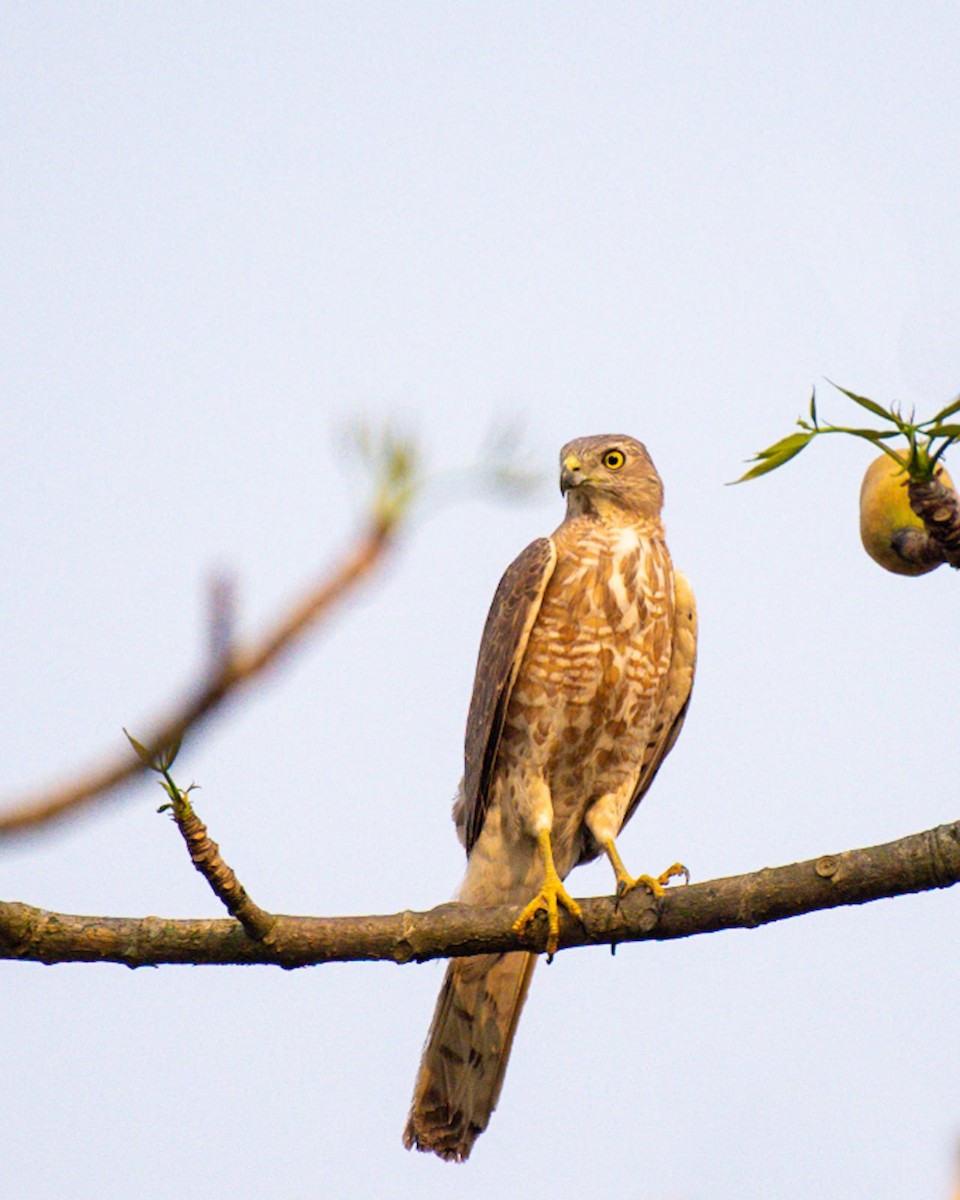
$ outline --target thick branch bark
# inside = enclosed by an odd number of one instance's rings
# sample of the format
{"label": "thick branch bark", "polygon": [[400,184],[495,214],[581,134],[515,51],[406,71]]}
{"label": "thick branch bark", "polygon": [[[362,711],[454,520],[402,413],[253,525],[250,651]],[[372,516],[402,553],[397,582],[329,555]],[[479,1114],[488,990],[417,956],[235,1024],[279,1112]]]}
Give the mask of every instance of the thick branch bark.
{"label": "thick branch bark", "polygon": [[[44,962],[114,962],[133,967],[166,963],[203,964],[272,964],[290,968],[339,961],[378,960],[404,962],[516,949],[542,949],[546,922],[536,921],[523,937],[511,932],[516,908],[474,908],[452,903],[427,912],[365,917],[277,917],[268,944],[250,939],[237,921],[86,917],[51,913],[19,903],[0,903],[0,958]],[[695,885],[673,888],[658,902],[640,887],[619,903],[611,898],[583,900],[583,924],[562,914],[559,948],[649,940],[665,940],[736,928],[750,928],[820,910],[950,886],[960,881],[960,821],[881,845]]]}
{"label": "thick branch bark", "polygon": [[904,527],[897,530],[891,540],[896,554],[906,562],[920,566],[931,567],[945,562],[960,570],[960,498],[954,490],[943,481],[943,471],[938,467],[936,477],[926,482],[911,482],[907,484],[910,504],[913,511],[924,523],[924,528]]}
{"label": "thick branch bark", "polygon": [[916,514],[923,520],[929,537],[939,550],[944,560],[956,569],[960,569],[960,498],[954,490],[943,482],[942,475],[939,471],[935,478],[924,483],[910,482],[908,489],[911,506]]}
{"label": "thick branch bark", "polygon": [[[142,739],[153,752],[178,742],[207,719],[231,695],[249,685],[291,649],[329,610],[371,572],[389,547],[396,523],[396,519],[376,519],[329,575],[317,583],[254,644],[231,652],[212,677],[199,681],[171,711],[153,722],[151,732]],[[129,750],[84,773],[73,774],[66,784],[53,786],[37,794],[8,802],[0,813],[0,840],[30,833],[108,795],[149,768]]]}

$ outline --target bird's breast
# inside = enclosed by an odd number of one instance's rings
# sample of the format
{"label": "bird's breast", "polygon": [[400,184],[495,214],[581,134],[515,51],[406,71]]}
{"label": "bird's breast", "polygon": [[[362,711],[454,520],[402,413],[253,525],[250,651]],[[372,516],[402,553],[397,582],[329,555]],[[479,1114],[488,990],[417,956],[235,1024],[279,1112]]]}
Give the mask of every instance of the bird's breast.
{"label": "bird's breast", "polygon": [[585,754],[608,751],[611,757],[629,759],[642,752],[638,744],[646,739],[645,714],[654,709],[669,662],[673,593],[671,564],[659,528],[647,530],[633,526],[614,530],[601,526],[576,531],[577,536],[564,540],[562,526],[556,535],[559,558],[533,627],[508,708],[503,737],[507,746],[522,742],[552,759],[582,760]]}

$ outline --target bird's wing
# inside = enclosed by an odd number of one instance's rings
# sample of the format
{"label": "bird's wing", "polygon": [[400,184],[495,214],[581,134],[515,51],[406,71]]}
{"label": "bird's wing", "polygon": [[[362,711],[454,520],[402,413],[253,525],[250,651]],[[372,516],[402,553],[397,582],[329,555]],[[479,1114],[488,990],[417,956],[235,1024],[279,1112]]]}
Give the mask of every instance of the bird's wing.
{"label": "bird's wing", "polygon": [[697,642],[697,617],[695,597],[688,579],[682,572],[676,571],[674,579],[675,629],[671,658],[657,719],[648,741],[636,787],[624,818],[623,825],[628,821],[650,786],[663,761],[677,740],[688,710],[695,674]]}
{"label": "bird's wing", "polygon": [[468,718],[465,745],[465,771],[461,794],[455,807],[457,826],[469,854],[482,829],[489,801],[497,754],[508,704],[533,625],[539,612],[543,596],[556,564],[557,550],[552,538],[540,538],[529,545],[508,568],[500,582],[491,605],[482,636]]}

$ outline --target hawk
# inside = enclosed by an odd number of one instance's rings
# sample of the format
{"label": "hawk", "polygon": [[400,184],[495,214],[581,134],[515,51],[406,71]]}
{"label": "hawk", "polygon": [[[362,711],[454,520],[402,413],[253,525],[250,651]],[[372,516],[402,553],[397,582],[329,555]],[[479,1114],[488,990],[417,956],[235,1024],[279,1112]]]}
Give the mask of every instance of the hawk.
{"label": "hawk", "polygon": [[[689,582],[672,568],[661,521],[663,484],[643,444],[625,435],[603,435],[573,440],[561,449],[560,491],[566,496],[566,517],[551,537],[534,540],[507,569],[494,596],[481,641],[465,740],[465,772],[453,810],[458,833],[468,853],[468,867],[458,898],[471,905],[526,904],[514,928],[522,930],[541,912],[547,913],[547,954],[557,951],[560,906],[578,917],[582,911],[561,882],[573,867],[605,854],[611,863],[620,893],[642,882],[659,895],[670,877],[687,873],[678,863],[656,878],[629,875],[614,844],[679,734],[689,704],[696,659],[696,608]],[[497,1103],[514,1034],[536,962],[536,954],[515,952],[460,958],[449,963],[419,1069],[403,1143],[450,1160],[465,1161]]]}

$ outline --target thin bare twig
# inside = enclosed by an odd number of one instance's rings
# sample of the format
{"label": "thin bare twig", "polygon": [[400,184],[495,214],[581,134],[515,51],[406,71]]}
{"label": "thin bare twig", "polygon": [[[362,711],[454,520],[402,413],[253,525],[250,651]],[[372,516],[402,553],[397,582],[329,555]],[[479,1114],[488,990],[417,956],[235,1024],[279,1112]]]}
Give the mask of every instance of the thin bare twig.
{"label": "thin bare twig", "polygon": [[169,799],[158,811],[170,810],[196,869],[200,872],[231,915],[240,922],[248,936],[257,941],[268,940],[277,918],[256,905],[220,853],[219,846],[210,837],[206,827],[194,810],[190,798],[191,787],[181,790],[172,778],[170,769],[179,750],[179,744],[154,756],[136,739],[127,733],[128,739],[141,761],[162,777],[162,785]]}
{"label": "thin bare twig", "polygon": [[[277,916],[268,941],[253,941],[237,921],[70,916],[11,902],[0,904],[0,958],[45,962],[114,962],[133,967],[162,964],[271,964],[290,968],[330,962],[372,960],[403,962],[523,949],[540,950],[545,938],[545,921],[536,922],[521,936],[511,928],[518,909],[511,907],[477,908],[451,903],[425,913],[403,912],[395,915],[327,918]],[[951,886],[960,881],[960,820],[885,844],[694,885],[671,888],[659,902],[640,888],[622,898],[584,899],[582,924],[565,913],[561,916],[560,948],[682,938],[726,929],[751,928],[821,910]]]}
{"label": "thin bare twig", "polygon": [[247,935],[257,941],[268,940],[277,918],[261,908],[251,899],[233,871],[221,856],[218,845],[209,836],[206,827],[194,811],[185,793],[181,793],[181,800],[173,804],[174,818],[186,844],[195,868],[201,873],[232,916],[241,924]]}

